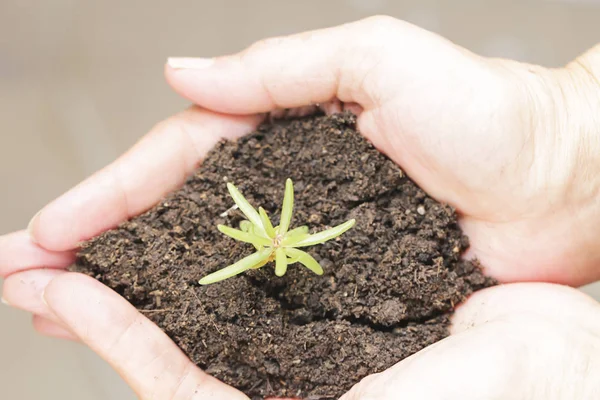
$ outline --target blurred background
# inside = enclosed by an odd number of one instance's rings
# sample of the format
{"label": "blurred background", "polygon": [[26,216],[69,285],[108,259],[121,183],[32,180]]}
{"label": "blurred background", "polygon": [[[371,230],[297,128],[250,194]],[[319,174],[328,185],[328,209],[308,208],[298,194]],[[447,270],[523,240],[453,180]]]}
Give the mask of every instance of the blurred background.
{"label": "blurred background", "polygon": [[[551,66],[561,66],[600,40],[600,0],[531,1],[339,0],[316,1],[244,0],[119,1],[51,0],[0,0],[0,234],[24,228],[30,218],[40,207],[119,155],[157,122],[185,107],[186,103],[170,91],[163,79],[163,66],[167,56],[210,56],[237,51],[261,38],[334,25],[376,14],[388,14],[436,32],[479,54],[511,58]],[[93,354],[79,345],[36,336],[30,326],[28,314],[0,306],[0,398],[9,400],[66,399],[91,400],[136,398],[118,376]],[[599,284],[582,289],[600,299]]]}

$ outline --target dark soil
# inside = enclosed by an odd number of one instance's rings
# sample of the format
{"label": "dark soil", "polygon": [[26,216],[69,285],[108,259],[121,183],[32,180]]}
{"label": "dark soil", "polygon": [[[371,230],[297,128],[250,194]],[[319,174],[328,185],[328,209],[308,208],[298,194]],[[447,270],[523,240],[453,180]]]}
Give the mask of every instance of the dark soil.
{"label": "dark soil", "polygon": [[[459,260],[468,243],[457,224],[454,210],[431,199],[396,166],[356,132],[354,115],[342,114],[330,117],[315,117],[263,126],[257,132],[238,141],[220,143],[183,187],[148,212],[88,242],[79,253],[77,270],[90,274],[121,294],[157,324],[187,353],[198,366],[256,399],[274,395],[314,399],[337,398],[368,374],[379,372],[448,335],[449,317],[455,306],[475,290],[494,284],[473,263]],[[317,277],[300,264],[292,264],[283,278],[275,277],[273,264],[204,288],[197,283],[200,278],[253,252],[252,246],[232,240],[216,231],[217,223],[237,227],[242,217],[238,210],[221,217],[233,204],[224,182],[233,181],[254,206],[262,205],[277,223],[285,181],[289,177],[294,180],[296,205],[292,225],[308,224],[313,232],[356,218],[356,226],[336,240],[306,249],[324,266],[325,274]]]}

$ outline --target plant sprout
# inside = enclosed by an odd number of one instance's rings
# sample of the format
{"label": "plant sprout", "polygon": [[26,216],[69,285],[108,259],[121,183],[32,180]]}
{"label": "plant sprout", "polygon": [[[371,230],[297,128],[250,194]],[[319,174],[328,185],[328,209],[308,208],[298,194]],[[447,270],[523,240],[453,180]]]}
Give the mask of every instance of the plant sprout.
{"label": "plant sprout", "polygon": [[352,219],[335,227],[313,234],[308,233],[309,229],[306,225],[289,230],[292,217],[294,198],[293,182],[287,178],[279,226],[274,227],[264,209],[259,206],[258,213],[233,184],[229,183],[227,185],[229,192],[235,203],[248,220],[241,221],[239,230],[223,225],[217,225],[218,230],[227,236],[239,241],[252,244],[255,248],[256,252],[236,262],[201,279],[199,283],[203,285],[207,285],[227,279],[251,269],[258,269],[270,262],[275,260],[275,274],[281,277],[286,273],[288,265],[299,262],[317,275],[323,275],[323,270],[319,263],[309,254],[297,248],[321,244],[339,236],[354,226],[356,220]]}

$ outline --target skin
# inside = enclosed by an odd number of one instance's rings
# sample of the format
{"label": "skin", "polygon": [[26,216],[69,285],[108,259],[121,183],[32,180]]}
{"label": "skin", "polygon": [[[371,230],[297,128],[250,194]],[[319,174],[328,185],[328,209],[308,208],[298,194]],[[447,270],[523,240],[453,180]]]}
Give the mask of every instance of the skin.
{"label": "skin", "polygon": [[[31,221],[29,229],[0,237],[0,276],[5,277],[4,298],[11,305],[34,313],[34,328],[46,335],[83,341],[106,360],[127,380],[141,399],[246,399],[245,395],[205,374],[193,365],[165,334],[114,292],[90,278],[64,271],[79,243],[151,207],[166,193],[178,187],[220,138],[236,138],[251,131],[269,113],[310,112],[316,102],[330,112],[348,108],[357,113],[359,130],[433,196],[456,207],[472,245],[466,257],[479,257],[487,273],[506,283],[540,281],[569,285],[585,284],[600,279],[600,248],[596,235],[600,220],[600,157],[600,47],[591,50],[565,67],[553,70],[506,60],[482,58],[416,26],[387,17],[375,17],[338,27],[263,41],[238,54],[214,59],[171,59],[165,70],[169,85],[196,105],[161,123],[125,155],[42,209]],[[342,400],[417,399],[549,399],[600,398],[600,305],[574,289],[550,283],[512,283],[475,293],[454,315],[452,336],[403,361],[387,371],[364,378]]]}

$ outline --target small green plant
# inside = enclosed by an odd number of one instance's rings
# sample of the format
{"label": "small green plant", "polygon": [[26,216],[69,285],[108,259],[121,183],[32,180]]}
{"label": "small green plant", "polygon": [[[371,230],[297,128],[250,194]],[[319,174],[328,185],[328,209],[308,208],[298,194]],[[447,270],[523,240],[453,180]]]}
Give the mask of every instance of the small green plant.
{"label": "small green plant", "polygon": [[288,265],[298,262],[302,264],[317,275],[323,275],[323,269],[311,255],[297,248],[320,244],[337,237],[354,226],[356,220],[352,219],[340,225],[315,234],[309,234],[308,226],[302,226],[289,230],[292,217],[294,198],[294,192],[292,180],[287,178],[279,227],[274,227],[264,209],[260,207],[257,212],[232,183],[226,184],[229,192],[235,203],[247,219],[240,223],[240,230],[222,225],[217,226],[218,230],[224,234],[234,239],[251,244],[255,247],[256,252],[236,262],[201,279],[198,283],[206,285],[224,280],[251,269],[261,268],[271,261],[275,261],[275,272],[276,276],[282,276],[286,273]]}

